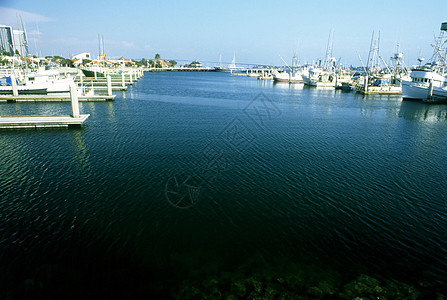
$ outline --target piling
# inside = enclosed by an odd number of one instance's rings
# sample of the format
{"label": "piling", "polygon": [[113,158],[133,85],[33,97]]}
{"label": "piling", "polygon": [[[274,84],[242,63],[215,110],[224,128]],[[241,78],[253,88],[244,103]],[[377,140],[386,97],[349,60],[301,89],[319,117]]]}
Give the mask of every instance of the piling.
{"label": "piling", "polygon": [[107,75],[107,88],[108,96],[111,96],[112,94],[112,89],[111,76],[109,75]]}
{"label": "piling", "polygon": [[125,77],[124,73],[121,73],[121,85],[124,89],[125,85]]}
{"label": "piling", "polygon": [[18,96],[18,91],[16,79],[14,74],[11,74],[11,80],[12,84],[13,96]]}
{"label": "piling", "polygon": [[366,75],[365,78],[364,89],[364,93],[367,94],[368,90],[368,75]]}
{"label": "piling", "polygon": [[77,91],[76,85],[73,83],[71,84],[70,85],[70,95],[72,111],[72,117],[75,118],[79,118],[80,115],[79,110],[79,105]]}
{"label": "piling", "polygon": [[427,99],[430,99],[428,100],[432,99],[433,93],[433,83],[431,79],[430,82],[430,83],[428,91]]}
{"label": "piling", "polygon": [[133,73],[131,70],[130,75],[130,84],[133,84]]}

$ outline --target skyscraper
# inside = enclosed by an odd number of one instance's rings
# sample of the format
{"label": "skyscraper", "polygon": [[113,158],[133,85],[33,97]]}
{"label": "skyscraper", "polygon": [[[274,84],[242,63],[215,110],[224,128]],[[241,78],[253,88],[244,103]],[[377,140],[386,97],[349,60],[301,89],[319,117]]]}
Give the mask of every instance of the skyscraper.
{"label": "skyscraper", "polygon": [[14,55],[14,48],[13,31],[11,26],[4,25],[0,25],[0,51],[1,53],[6,52],[10,54],[10,55]]}

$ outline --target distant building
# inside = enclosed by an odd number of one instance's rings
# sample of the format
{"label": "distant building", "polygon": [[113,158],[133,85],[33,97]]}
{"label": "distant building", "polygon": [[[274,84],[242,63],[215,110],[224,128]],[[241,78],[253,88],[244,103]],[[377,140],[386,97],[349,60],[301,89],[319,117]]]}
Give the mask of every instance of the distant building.
{"label": "distant building", "polygon": [[82,64],[82,59],[74,59],[74,58],[70,60],[73,62],[73,66],[76,67],[77,67]]}
{"label": "distant building", "polygon": [[10,54],[11,56],[14,55],[14,50],[13,33],[12,26],[0,25],[0,52],[6,52]]}
{"label": "distant building", "polygon": [[161,67],[162,68],[168,68],[170,67],[170,63],[164,60],[161,60],[158,59],[154,60],[154,64],[155,63],[157,64],[158,62]]}
{"label": "distant building", "polygon": [[202,64],[196,60],[194,61],[188,65],[188,67],[193,68],[198,68],[202,67]]}
{"label": "distant building", "polygon": [[91,60],[91,58],[90,53],[85,52],[80,54],[79,54],[72,57],[72,59],[80,60],[84,60],[87,59]]}
{"label": "distant building", "polygon": [[29,51],[26,34],[25,31],[19,30],[13,30],[13,34],[14,44],[13,42],[14,49],[14,53],[18,53],[22,57],[26,57],[29,55]]}

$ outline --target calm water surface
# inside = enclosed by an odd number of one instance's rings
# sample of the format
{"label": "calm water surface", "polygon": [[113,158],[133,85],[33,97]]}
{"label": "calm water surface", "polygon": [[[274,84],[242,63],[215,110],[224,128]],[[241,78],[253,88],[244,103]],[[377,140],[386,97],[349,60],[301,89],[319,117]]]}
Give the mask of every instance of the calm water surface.
{"label": "calm water surface", "polygon": [[[303,272],[310,278],[319,277],[337,281],[339,287],[362,274],[389,280],[398,280],[432,292],[445,291],[447,278],[447,106],[401,101],[400,97],[378,96],[364,97],[356,94],[286,85],[217,73],[149,73],[110,103],[81,103],[81,113],[91,114],[84,127],[76,129],[0,131],[0,251],[2,296],[44,295],[49,297],[63,294],[99,296],[104,295],[173,295],[179,291],[179,286],[188,287],[227,272],[247,277],[264,272],[273,274]],[[67,114],[70,110],[69,103],[1,103],[0,115]]]}

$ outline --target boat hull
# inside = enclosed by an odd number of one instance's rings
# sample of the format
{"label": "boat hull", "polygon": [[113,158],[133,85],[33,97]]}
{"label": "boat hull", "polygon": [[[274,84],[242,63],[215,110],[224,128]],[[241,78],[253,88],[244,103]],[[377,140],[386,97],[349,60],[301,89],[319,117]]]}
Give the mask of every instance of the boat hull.
{"label": "boat hull", "polygon": [[[45,88],[22,88],[18,87],[18,91],[17,89],[19,95],[36,95],[47,94],[47,89]],[[0,94],[3,95],[13,95],[13,92],[12,87],[9,89],[3,89],[5,88],[0,89]]]}
{"label": "boat hull", "polygon": [[[105,77],[106,76],[102,73],[97,71],[93,71],[82,69],[83,74],[87,77]],[[96,76],[95,75],[96,73]]]}
{"label": "boat hull", "polygon": [[402,84],[402,98],[405,99],[422,100],[427,99],[429,92],[429,87],[424,85],[418,84],[412,83],[414,82],[403,81]]}

